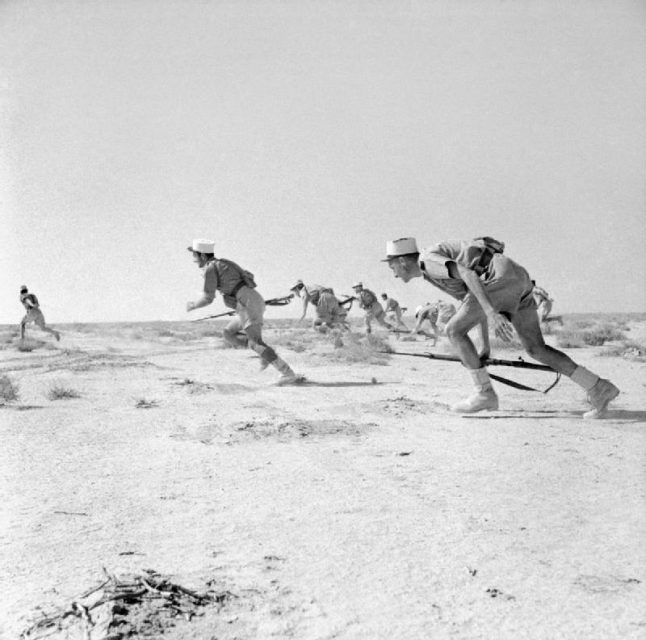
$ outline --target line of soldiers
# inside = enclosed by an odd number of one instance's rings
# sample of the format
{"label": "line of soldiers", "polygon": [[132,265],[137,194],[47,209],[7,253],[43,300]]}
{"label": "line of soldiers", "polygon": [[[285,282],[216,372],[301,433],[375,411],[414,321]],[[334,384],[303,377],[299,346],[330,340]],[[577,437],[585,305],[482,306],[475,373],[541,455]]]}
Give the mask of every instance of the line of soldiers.
{"label": "line of soldiers", "polygon": [[[468,241],[444,241],[420,252],[414,238],[407,237],[387,242],[385,260],[395,277],[407,283],[418,276],[461,303],[445,324],[446,334],[472,378],[475,390],[468,398],[452,407],[454,411],[465,414],[498,409],[499,402],[486,367],[482,364],[490,356],[489,327],[503,341],[511,341],[515,331],[524,349],[531,357],[568,377],[585,391],[592,409],[583,415],[588,418],[600,418],[606,415],[608,404],[619,395],[619,389],[610,381],[577,364],[563,352],[545,344],[537,311],[535,283],[524,268],[504,254],[504,243],[487,236]],[[196,239],[188,249],[204,278],[203,294],[198,300],[187,304],[187,312],[209,305],[218,291],[235,315],[224,330],[224,338],[233,348],[249,347],[259,355],[263,369],[271,365],[281,374],[278,385],[299,384],[305,381],[263,340],[262,330],[265,302],[257,290],[253,275],[232,261],[215,257],[213,240]],[[329,327],[347,327],[347,311],[330,288],[305,284],[299,280],[291,290],[303,300],[302,320],[310,303],[316,307],[315,327],[321,331]],[[395,325],[386,320],[384,309],[374,293],[358,282],[353,287],[356,299],[365,311],[366,331],[370,333],[372,320],[389,329],[396,330],[398,324],[404,326],[398,304],[382,294],[387,309],[396,316]],[[20,300],[28,311],[21,324],[21,338],[26,322],[34,322],[60,339],[59,334],[46,326],[36,298],[23,287]],[[439,313],[435,317],[417,308],[416,331],[425,319],[436,325]],[[477,350],[468,333],[475,328],[479,329],[481,349]]]}

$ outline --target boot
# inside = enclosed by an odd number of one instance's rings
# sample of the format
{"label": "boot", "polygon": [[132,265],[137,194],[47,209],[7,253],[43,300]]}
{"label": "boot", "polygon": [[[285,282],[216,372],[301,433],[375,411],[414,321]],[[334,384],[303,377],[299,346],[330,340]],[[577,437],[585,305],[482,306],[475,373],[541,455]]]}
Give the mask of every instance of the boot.
{"label": "boot", "polygon": [[576,370],[570,375],[571,380],[586,391],[587,398],[593,409],[583,414],[583,417],[587,419],[597,419],[602,418],[606,415],[608,403],[619,395],[619,389],[608,380],[602,379],[592,372],[581,366],[577,366]]}
{"label": "boot", "polygon": [[599,378],[597,382],[588,392],[587,396],[588,400],[593,407],[593,409],[583,414],[584,419],[599,419],[605,417],[607,413],[607,407],[610,401],[614,400],[620,393],[619,389],[612,383],[608,380]]}
{"label": "boot", "polygon": [[469,371],[472,377],[476,389],[475,393],[465,400],[452,406],[452,411],[465,414],[475,413],[484,410],[497,410],[499,405],[497,395],[492,386],[488,372],[485,367],[478,369]]}

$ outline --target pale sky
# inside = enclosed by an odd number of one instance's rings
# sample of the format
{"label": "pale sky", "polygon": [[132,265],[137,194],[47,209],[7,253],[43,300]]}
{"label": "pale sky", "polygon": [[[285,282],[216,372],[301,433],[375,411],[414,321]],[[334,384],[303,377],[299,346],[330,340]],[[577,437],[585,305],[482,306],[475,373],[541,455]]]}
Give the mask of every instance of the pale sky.
{"label": "pale sky", "polygon": [[[386,240],[413,235],[421,248],[442,240],[490,235],[506,243],[506,251],[555,297],[555,312],[646,311],[646,3],[641,0],[563,0],[288,1],[226,2],[199,0],[3,0],[0,9],[0,323],[18,322],[23,313],[18,297],[21,283],[38,295],[48,322],[182,320],[224,310],[222,301],[188,315],[184,305],[199,294],[202,279],[185,248],[195,236],[215,239],[217,256],[231,258],[255,273],[260,291],[266,298],[285,295],[297,278],[333,287],[338,294],[348,294],[357,279],[379,294],[386,291],[409,307],[444,296],[420,279],[403,285],[382,262]],[[295,304],[267,316],[297,315]]]}

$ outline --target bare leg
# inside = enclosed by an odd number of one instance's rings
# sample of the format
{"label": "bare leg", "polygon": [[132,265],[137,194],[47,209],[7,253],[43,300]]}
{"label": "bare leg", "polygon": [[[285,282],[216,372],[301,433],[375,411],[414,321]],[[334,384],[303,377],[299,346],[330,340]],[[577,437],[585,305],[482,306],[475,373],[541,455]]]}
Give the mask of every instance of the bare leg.
{"label": "bare leg", "polygon": [[242,325],[240,321],[237,317],[234,317],[226,326],[223,331],[223,337],[228,344],[234,348],[246,348],[248,345],[248,340],[241,335],[242,329]]}
{"label": "bare leg", "polygon": [[525,350],[531,357],[565,375],[571,376],[578,365],[564,353],[550,346],[545,344],[539,322],[537,312],[533,309],[524,309],[515,314],[511,321]]}
{"label": "bare leg", "polygon": [[273,348],[266,344],[262,338],[262,326],[258,324],[248,326],[244,329],[249,341],[249,347],[260,356],[264,364],[263,369],[270,365],[274,366],[282,375],[279,383],[288,384],[302,381],[302,377],[299,379],[288,364],[277,355]]}

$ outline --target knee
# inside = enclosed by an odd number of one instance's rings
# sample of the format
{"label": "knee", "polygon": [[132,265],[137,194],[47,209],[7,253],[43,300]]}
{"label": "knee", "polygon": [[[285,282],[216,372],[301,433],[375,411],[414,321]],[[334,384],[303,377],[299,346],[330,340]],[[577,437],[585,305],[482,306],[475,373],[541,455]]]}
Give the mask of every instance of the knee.
{"label": "knee", "polygon": [[[468,332],[462,327],[456,323],[449,322],[445,328],[445,333],[451,342],[462,339]],[[434,327],[435,332],[437,333],[437,329]]]}
{"label": "knee", "polygon": [[533,342],[525,345],[525,349],[528,355],[536,360],[540,360],[542,355],[545,353],[546,347],[544,343],[537,342]]}

